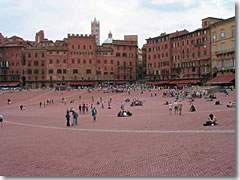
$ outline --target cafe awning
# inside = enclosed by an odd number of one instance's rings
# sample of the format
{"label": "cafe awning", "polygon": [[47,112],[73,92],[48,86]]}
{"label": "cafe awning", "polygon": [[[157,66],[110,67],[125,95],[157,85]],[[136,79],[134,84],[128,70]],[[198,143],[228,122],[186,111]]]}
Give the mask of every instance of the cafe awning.
{"label": "cafe awning", "polygon": [[95,85],[95,82],[70,82],[70,85]]}
{"label": "cafe awning", "polygon": [[0,87],[14,87],[19,86],[19,82],[0,82]]}
{"label": "cafe awning", "polygon": [[235,79],[235,75],[220,75],[216,77],[207,82],[207,84],[226,84],[233,83],[233,82]]}

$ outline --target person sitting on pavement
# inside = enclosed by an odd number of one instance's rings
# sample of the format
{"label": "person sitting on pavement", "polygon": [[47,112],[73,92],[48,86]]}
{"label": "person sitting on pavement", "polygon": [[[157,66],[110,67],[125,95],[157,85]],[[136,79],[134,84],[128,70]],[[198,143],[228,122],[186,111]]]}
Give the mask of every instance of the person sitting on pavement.
{"label": "person sitting on pavement", "polygon": [[215,103],[215,105],[221,105],[220,100],[217,100]]}
{"label": "person sitting on pavement", "polygon": [[165,101],[163,105],[168,105],[169,104],[168,101]]}
{"label": "person sitting on pavement", "polygon": [[212,114],[210,114],[208,118],[208,121],[207,121],[202,125],[207,126],[212,126],[216,125],[216,117]]}
{"label": "person sitting on pavement", "polygon": [[233,105],[232,102],[230,102],[226,105],[228,108],[232,108]]}
{"label": "person sitting on pavement", "polygon": [[119,117],[123,117],[132,116],[132,113],[128,111],[120,111],[117,116]]}

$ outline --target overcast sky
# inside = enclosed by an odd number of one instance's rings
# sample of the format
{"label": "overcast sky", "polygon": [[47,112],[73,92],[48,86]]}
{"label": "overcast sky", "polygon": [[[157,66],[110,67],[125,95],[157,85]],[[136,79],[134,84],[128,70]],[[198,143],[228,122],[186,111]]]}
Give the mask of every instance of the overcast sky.
{"label": "overcast sky", "polygon": [[81,34],[91,34],[91,22],[95,18],[100,21],[100,41],[102,43],[106,39],[110,29],[114,39],[123,39],[125,35],[137,34],[139,41],[139,47],[142,47],[146,38],[157,36],[164,32],[169,33],[184,29],[191,31],[201,27],[201,19],[208,17],[227,18],[235,16],[235,0],[94,0],[9,0],[0,0],[0,33],[8,37],[15,35],[19,36],[26,40],[34,40],[36,31],[44,30],[46,38],[54,41],[63,39],[68,33]]}

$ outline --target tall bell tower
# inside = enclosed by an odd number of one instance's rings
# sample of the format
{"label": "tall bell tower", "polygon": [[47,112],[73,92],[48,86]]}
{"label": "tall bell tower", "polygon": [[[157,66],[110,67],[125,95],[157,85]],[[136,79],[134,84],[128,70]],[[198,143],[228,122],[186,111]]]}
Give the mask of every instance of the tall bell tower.
{"label": "tall bell tower", "polygon": [[96,43],[99,47],[100,45],[100,21],[97,21],[95,17],[93,22],[91,22],[91,35],[95,35],[96,37]]}

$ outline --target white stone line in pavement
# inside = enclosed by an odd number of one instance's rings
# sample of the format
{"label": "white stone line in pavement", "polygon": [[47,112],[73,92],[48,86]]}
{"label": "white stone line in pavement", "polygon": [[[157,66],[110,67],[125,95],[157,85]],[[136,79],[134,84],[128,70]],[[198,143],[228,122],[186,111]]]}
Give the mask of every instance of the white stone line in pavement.
{"label": "white stone line in pavement", "polygon": [[65,130],[80,131],[97,132],[104,132],[121,133],[159,133],[164,134],[169,133],[167,134],[176,133],[216,133],[220,134],[225,133],[235,133],[235,130],[116,130],[98,129],[86,129],[74,128],[58,127],[50,126],[34,125],[30,124],[20,123],[9,121],[3,121],[6,123],[18,125],[23,126],[33,127],[40,128],[52,129]]}

